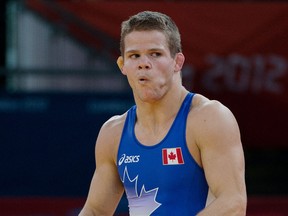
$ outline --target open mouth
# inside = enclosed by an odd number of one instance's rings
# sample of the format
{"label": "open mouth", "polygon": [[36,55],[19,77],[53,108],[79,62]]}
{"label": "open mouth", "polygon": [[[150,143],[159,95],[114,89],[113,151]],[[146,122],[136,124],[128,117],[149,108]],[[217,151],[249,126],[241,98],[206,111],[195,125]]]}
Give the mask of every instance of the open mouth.
{"label": "open mouth", "polygon": [[143,76],[139,76],[141,77],[138,77],[138,79],[140,83],[147,82],[148,81],[147,77]]}

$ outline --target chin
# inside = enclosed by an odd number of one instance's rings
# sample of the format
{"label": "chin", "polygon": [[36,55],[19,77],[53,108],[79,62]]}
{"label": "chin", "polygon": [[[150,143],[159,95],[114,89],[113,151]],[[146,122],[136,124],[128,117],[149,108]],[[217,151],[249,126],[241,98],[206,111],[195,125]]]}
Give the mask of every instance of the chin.
{"label": "chin", "polygon": [[152,102],[150,103],[157,101],[158,101],[163,98],[163,94],[154,94],[156,93],[151,94],[147,93],[149,94],[143,94],[139,96],[141,97],[139,97],[141,101],[146,102]]}
{"label": "chin", "polygon": [[134,95],[142,101],[145,102],[153,102],[161,100],[165,95],[167,93],[166,88],[142,88],[138,89],[134,89]]}

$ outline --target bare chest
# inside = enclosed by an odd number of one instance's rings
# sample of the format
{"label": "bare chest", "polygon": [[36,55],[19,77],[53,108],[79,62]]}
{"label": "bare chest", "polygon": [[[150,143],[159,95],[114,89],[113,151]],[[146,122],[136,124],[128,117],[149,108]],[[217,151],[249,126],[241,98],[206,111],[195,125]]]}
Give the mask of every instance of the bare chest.
{"label": "bare chest", "polygon": [[167,135],[171,127],[172,123],[160,127],[146,128],[136,124],[135,127],[134,132],[137,139],[141,144],[148,146],[152,146],[157,144],[161,142]]}

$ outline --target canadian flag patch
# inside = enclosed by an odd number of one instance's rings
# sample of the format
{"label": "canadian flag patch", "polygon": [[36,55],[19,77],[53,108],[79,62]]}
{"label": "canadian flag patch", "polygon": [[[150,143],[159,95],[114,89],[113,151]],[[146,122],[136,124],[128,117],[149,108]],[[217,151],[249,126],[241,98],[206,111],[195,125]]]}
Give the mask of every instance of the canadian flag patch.
{"label": "canadian flag patch", "polygon": [[176,147],[178,148],[168,148],[162,149],[162,155],[163,165],[175,165],[184,164],[184,160],[183,159],[181,147]]}

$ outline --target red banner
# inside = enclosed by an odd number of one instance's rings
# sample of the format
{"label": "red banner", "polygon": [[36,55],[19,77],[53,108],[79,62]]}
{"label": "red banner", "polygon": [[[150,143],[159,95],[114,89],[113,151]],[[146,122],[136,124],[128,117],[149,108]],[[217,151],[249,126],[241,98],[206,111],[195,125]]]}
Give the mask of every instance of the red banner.
{"label": "red banner", "polygon": [[210,98],[219,100],[230,108],[238,120],[242,134],[243,146],[277,146],[288,147],[288,63],[288,4],[283,2],[272,3],[230,2],[191,2],[187,1],[173,2],[166,1],[140,2],[101,1],[97,3],[92,1],[57,1],[62,6],[68,11],[90,25],[119,41],[120,29],[121,22],[137,12],[145,10],[159,11],[167,14],[174,19],[180,30],[182,37],[183,51],[186,57],[186,63],[183,70],[184,84],[189,90],[206,95]]}

